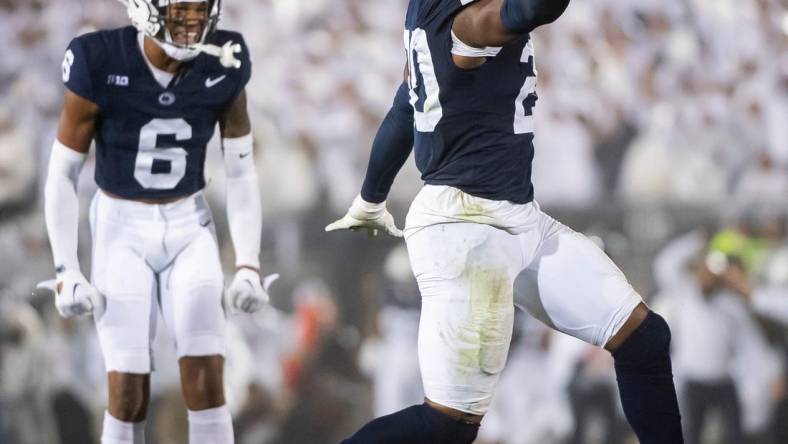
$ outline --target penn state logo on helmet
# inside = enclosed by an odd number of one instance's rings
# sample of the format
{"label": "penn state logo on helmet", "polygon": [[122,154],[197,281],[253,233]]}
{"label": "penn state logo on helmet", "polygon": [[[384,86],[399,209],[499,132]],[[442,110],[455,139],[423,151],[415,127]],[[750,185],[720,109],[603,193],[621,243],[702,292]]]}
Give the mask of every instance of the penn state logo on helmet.
{"label": "penn state logo on helmet", "polygon": [[239,68],[242,64],[234,55],[242,51],[239,43],[228,42],[221,47],[204,43],[215,30],[221,16],[221,0],[118,0],[127,5],[127,13],[134,27],[155,41],[169,56],[177,60],[186,61],[193,59],[202,52],[217,57],[225,67]]}

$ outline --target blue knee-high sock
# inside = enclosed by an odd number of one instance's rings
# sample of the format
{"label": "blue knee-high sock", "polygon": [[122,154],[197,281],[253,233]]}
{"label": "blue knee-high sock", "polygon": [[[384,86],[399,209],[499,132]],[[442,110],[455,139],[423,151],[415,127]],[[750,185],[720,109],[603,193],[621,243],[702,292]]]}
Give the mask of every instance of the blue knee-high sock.
{"label": "blue knee-high sock", "polygon": [[454,419],[425,404],[415,405],[389,415],[378,418],[368,423],[352,436],[341,442],[342,444],[471,444],[476,437],[479,426]]}
{"label": "blue knee-high sock", "polygon": [[642,444],[683,444],[681,421],[672,372],[671,361],[669,353],[671,336],[669,327],[663,318],[651,311],[645,320],[613,354],[621,400],[626,417]]}

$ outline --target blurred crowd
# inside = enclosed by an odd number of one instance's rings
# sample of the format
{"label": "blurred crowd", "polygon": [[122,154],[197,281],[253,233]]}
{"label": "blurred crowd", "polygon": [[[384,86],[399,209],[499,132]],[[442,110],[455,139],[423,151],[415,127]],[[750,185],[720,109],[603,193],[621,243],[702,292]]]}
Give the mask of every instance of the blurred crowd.
{"label": "blurred crowd", "polygon": [[[558,22],[535,32],[539,91],[534,181],[537,200],[551,213],[592,237],[616,259],[652,307],[668,318],[674,333],[674,369],[679,387],[688,443],[780,443],[788,439],[788,390],[786,386],[788,314],[788,0],[587,0],[574,2]],[[407,0],[224,0],[223,27],[242,31],[252,52],[255,70],[247,91],[259,154],[257,158],[265,206],[264,266],[285,276],[273,291],[273,308],[254,318],[232,317],[228,329],[227,391],[240,443],[334,443],[370,418],[421,401],[415,349],[419,299],[404,249],[392,239],[367,240],[348,234],[323,235],[322,226],[343,212],[360,187],[372,138],[403,75],[402,27]],[[64,321],[56,315],[50,292],[30,290],[53,274],[42,214],[41,187],[62,98],[60,67],[64,49],[77,33],[128,24],[122,4],[111,0],[0,0],[0,36],[4,42],[0,67],[0,444],[94,443],[106,397],[103,365],[91,320]],[[627,443],[633,439],[620,411],[609,354],[550,331],[523,313],[494,405],[479,435],[482,443]],[[150,418],[151,443],[184,443],[186,426],[172,346],[160,328]],[[421,183],[412,161],[397,178],[389,201],[399,222]],[[220,158],[215,140],[208,155],[208,190],[222,235],[223,189]],[[95,191],[89,162],[78,190],[85,203]],[[87,229],[80,236],[81,253],[90,251]],[[225,265],[233,255],[224,242]]]}

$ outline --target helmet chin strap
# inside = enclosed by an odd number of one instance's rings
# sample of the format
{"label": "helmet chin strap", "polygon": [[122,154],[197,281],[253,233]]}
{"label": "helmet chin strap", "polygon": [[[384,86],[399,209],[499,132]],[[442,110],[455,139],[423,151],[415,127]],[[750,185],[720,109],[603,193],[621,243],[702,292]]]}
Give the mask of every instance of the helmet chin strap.
{"label": "helmet chin strap", "polygon": [[162,48],[169,57],[182,62],[186,62],[196,58],[199,54],[201,52],[194,47],[180,47],[172,43],[172,37],[168,29],[165,26],[164,31],[166,41],[162,41],[155,37],[151,36],[151,37],[158,46]]}
{"label": "helmet chin strap", "polygon": [[235,56],[242,51],[241,45],[232,41],[227,42],[221,46],[210,44],[196,44],[189,48],[183,48],[164,42],[162,42],[158,39],[151,37],[154,42],[163,49],[168,56],[176,60],[184,62],[192,60],[202,53],[218,58],[220,63],[225,67],[238,69],[242,66],[242,62]]}

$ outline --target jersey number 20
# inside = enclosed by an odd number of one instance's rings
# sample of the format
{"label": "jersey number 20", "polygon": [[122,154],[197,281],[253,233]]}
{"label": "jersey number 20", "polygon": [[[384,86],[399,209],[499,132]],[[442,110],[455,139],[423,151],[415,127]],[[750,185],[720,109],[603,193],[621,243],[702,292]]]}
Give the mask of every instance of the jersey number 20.
{"label": "jersey number 20", "polygon": [[161,135],[173,135],[176,141],[184,141],[192,138],[192,127],[182,118],[174,119],[153,119],[141,128],[140,132],[138,153],[136,158],[134,176],[138,183],[146,189],[167,190],[175,188],[180,181],[185,176],[187,164],[187,151],[181,147],[157,148],[157,138]]}
{"label": "jersey number 20", "polygon": [[[410,92],[410,102],[414,109],[414,117],[416,129],[421,132],[433,132],[443,116],[443,111],[440,99],[440,86],[435,72],[435,68],[426,33],[423,29],[419,28],[412,31],[405,30],[404,40],[408,58],[408,80]],[[536,101],[536,74],[533,42],[529,41],[524,48],[520,61],[528,71],[523,85],[514,103],[515,112],[513,122],[513,130],[515,134],[534,133],[534,120],[532,111]]]}

